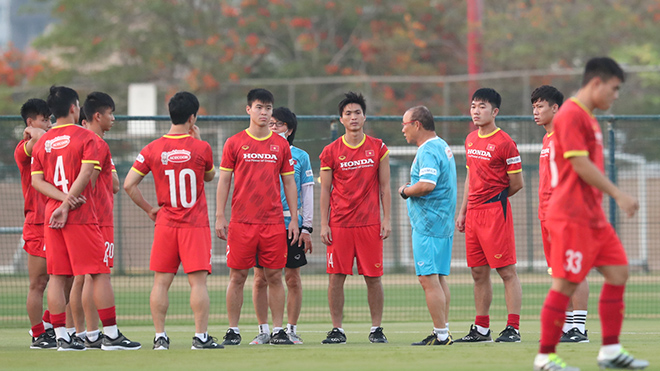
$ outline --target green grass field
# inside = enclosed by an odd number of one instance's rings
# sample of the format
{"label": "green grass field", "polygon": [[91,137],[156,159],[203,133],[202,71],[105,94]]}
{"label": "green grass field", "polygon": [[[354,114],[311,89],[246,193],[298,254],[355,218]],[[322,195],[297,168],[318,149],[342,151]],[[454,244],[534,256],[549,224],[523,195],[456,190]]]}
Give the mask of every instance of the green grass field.
{"label": "green grass field", "polygon": [[[167,332],[173,342],[169,351],[151,351],[153,329],[149,326],[123,326],[122,331],[132,339],[143,342],[143,349],[137,351],[105,352],[99,350],[80,352],[58,352],[50,350],[29,350],[28,345],[29,339],[24,329],[0,329],[0,370],[60,370],[83,369],[106,370],[249,370],[254,369],[283,370],[290,369],[311,370],[315,369],[360,370],[410,370],[433,369],[458,370],[531,370],[532,361],[538,347],[539,321],[522,321],[521,326],[522,342],[518,344],[456,344],[446,347],[411,347],[409,343],[423,339],[430,331],[430,323],[413,322],[385,323],[385,332],[389,339],[389,344],[370,344],[367,339],[369,323],[353,323],[345,325],[349,342],[345,345],[320,345],[329,327],[327,323],[319,324],[301,323],[299,331],[306,344],[294,346],[249,346],[249,342],[256,333],[256,328],[242,326],[243,344],[235,347],[212,351],[190,351],[192,332],[191,326],[169,326]],[[660,320],[632,320],[625,321],[621,340],[625,347],[636,356],[651,361],[650,370],[660,369],[660,354],[657,350],[660,338]],[[570,364],[585,370],[597,370],[595,358],[600,344],[600,330],[596,320],[588,323],[591,344],[560,344],[558,352]],[[454,337],[462,336],[468,330],[469,322],[452,322],[450,326]],[[225,326],[210,326],[211,335],[222,337]]]}

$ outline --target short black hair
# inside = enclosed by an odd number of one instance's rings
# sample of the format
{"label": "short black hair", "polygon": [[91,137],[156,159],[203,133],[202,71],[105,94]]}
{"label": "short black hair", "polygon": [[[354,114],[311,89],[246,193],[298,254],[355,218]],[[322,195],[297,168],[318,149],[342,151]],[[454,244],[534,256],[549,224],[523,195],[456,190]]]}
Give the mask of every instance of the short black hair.
{"label": "short black hair", "polygon": [[[89,117],[91,121],[96,113],[102,113],[102,109],[103,110],[110,108],[114,113],[115,107],[115,103],[111,96],[105,93],[101,92],[92,92],[87,96],[82,108],[81,112],[81,116]],[[82,119],[79,120],[82,122]]]}
{"label": "short black hair", "polygon": [[362,94],[353,92],[349,92],[345,94],[345,98],[341,101],[340,101],[338,105],[339,115],[342,116],[344,108],[349,104],[355,103],[360,105],[364,114],[366,114],[366,103],[365,99]]}
{"label": "short black hair", "polygon": [[71,105],[75,105],[79,98],[78,93],[74,90],[68,87],[62,86],[56,86],[54,85],[50,87],[49,95],[47,99],[47,103],[55,119],[68,116]]}
{"label": "short black hair", "polygon": [[265,104],[274,104],[274,98],[273,94],[269,91],[265,89],[261,88],[257,88],[249,91],[247,97],[247,105],[251,107],[254,101],[259,101]]}
{"label": "short black hair", "polygon": [[408,109],[411,113],[411,120],[418,121],[421,123],[423,128],[430,131],[435,131],[435,128],[433,116],[429,109],[425,106],[418,106]]}
{"label": "short black hair", "polygon": [[485,102],[489,103],[495,108],[499,109],[501,104],[501,97],[499,93],[495,90],[491,88],[480,88],[474,93],[472,97],[472,101]]}
{"label": "short black hair", "polygon": [[196,117],[200,105],[196,96],[190,92],[182,91],[177,93],[168,101],[168,107],[171,120],[174,125],[180,125],[186,123],[191,115],[195,115]]}
{"label": "short black hair", "polygon": [[625,75],[622,69],[616,61],[608,57],[597,57],[589,60],[586,64],[582,82],[583,87],[587,85],[592,79],[598,77],[603,81],[607,81],[613,77],[618,77],[623,83],[625,80]]}
{"label": "short black hair", "polygon": [[83,121],[86,121],[87,119],[87,117],[83,109],[81,109],[80,112],[79,116],[78,125],[82,126]]}
{"label": "short black hair", "polygon": [[289,108],[285,107],[279,107],[274,109],[272,113],[272,117],[286,124],[288,130],[292,130],[290,135],[286,138],[291,146],[293,143],[297,129],[297,118],[295,114]]}
{"label": "short black hair", "polygon": [[36,119],[37,116],[41,115],[46,118],[49,119],[51,115],[51,112],[48,105],[46,101],[36,98],[32,98],[25,102],[22,106],[20,112],[24,122],[27,127],[27,119],[29,118]]}
{"label": "short black hair", "polygon": [[542,85],[534,90],[531,95],[531,103],[534,104],[539,101],[544,101],[548,102],[550,106],[556,104],[559,106],[563,105],[564,98],[563,94],[559,90],[552,86],[548,85]]}

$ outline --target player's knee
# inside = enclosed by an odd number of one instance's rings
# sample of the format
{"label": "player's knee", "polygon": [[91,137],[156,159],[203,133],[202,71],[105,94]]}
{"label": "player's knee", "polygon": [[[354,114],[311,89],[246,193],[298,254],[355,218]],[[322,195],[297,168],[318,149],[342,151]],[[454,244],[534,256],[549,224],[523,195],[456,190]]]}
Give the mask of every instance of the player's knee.
{"label": "player's knee", "polygon": [[509,265],[509,266],[498,268],[497,271],[501,278],[505,281],[507,281],[512,280],[517,278],[517,273],[514,265]]}
{"label": "player's knee", "polygon": [[285,279],[287,287],[291,290],[293,289],[297,289],[301,288],[301,278],[299,274],[298,275],[294,274],[285,274]]}
{"label": "player's knee", "polygon": [[49,276],[47,275],[39,275],[30,281],[29,288],[31,291],[35,291],[43,293],[45,291],[47,284],[49,280]]}

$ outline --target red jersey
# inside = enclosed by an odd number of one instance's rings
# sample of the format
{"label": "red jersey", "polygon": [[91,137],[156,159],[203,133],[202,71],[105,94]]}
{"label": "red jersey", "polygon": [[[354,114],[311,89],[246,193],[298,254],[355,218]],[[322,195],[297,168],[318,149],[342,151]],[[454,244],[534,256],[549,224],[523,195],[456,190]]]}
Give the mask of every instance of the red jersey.
{"label": "red jersey", "polygon": [[354,147],[348,144],[343,136],[339,138],[324,148],[320,156],[321,164],[321,171],[332,170],[332,187],[330,201],[330,207],[329,226],[354,227],[380,224],[380,200],[379,165],[390,152],[382,140],[369,136],[365,134],[361,143]]}
{"label": "red jersey", "polygon": [[22,191],[24,198],[24,206],[25,224],[44,224],[44,215],[46,200],[46,196],[36,191],[31,185],[31,164],[32,158],[31,154],[28,154],[26,147],[27,141],[21,140],[18,144],[15,150],[14,157],[20,172]]}
{"label": "red jersey", "polygon": [[555,170],[551,170],[549,159],[550,145],[554,138],[553,137],[554,132],[546,133],[543,139],[543,144],[539,160],[539,190],[538,188],[539,199],[538,216],[540,220],[545,220],[548,200],[549,200],[552,193],[552,189],[550,180],[551,178],[551,172],[557,173],[556,164],[552,165]]}
{"label": "red jersey", "polygon": [[93,192],[94,202],[99,223],[99,226],[103,227],[107,226],[110,227],[114,225],[113,220],[113,206],[114,196],[112,182],[112,172],[117,173],[112,160],[108,144],[97,134],[94,139],[98,146],[98,150],[100,165],[94,168],[100,170]]}
{"label": "red jersey", "polygon": [[468,209],[478,206],[493,198],[509,187],[510,183],[508,174],[518,173],[522,171],[521,158],[515,142],[502,129],[498,128],[493,132],[484,136],[479,135],[478,130],[473,131],[467,136],[465,144],[466,152],[466,166],[468,170],[469,178]]}
{"label": "red jersey", "polygon": [[583,181],[574,170],[568,159],[572,157],[585,156],[604,174],[604,162],[602,134],[599,124],[590,111],[575,98],[571,98],[559,110],[553,120],[555,133],[549,156],[550,164],[555,163],[557,168],[557,176],[551,179],[553,189],[551,197],[548,203],[547,219],[560,220],[570,220],[594,228],[606,227],[607,222],[602,205],[602,192],[596,188]]}
{"label": "red jersey", "polygon": [[152,171],[156,190],[158,204],[161,208],[157,215],[156,224],[176,228],[209,226],[209,217],[204,186],[204,177],[205,173],[213,170],[213,156],[211,148],[207,142],[193,138],[188,134],[181,135],[167,135],[155,140],[142,149],[133,165],[132,170],[143,176]]}
{"label": "red jersey", "polygon": [[[33,148],[32,174],[43,174],[45,181],[52,184],[66,195],[78,176],[83,163],[91,163],[99,166],[98,146],[95,141],[96,133],[74,124],[67,124],[53,127],[40,138]],[[88,200],[82,206],[68,213],[67,224],[98,224],[92,193],[92,188],[89,183],[81,193]],[[47,197],[44,221],[48,221],[53,211],[60,206],[61,202]]]}
{"label": "red jersey", "polygon": [[264,138],[255,138],[247,129],[228,138],[224,145],[220,168],[220,170],[234,172],[234,187],[232,198],[231,221],[249,224],[284,224],[283,210],[280,189],[280,175],[289,175],[295,173],[290,148],[287,140],[278,135],[271,132]]}

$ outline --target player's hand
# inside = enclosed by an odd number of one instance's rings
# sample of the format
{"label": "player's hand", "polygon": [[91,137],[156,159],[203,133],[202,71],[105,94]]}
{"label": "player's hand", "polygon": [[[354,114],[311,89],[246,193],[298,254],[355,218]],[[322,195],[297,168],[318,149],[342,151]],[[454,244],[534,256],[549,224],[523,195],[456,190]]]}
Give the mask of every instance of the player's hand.
{"label": "player's hand", "polygon": [[193,138],[201,140],[200,130],[198,126],[197,125],[193,125],[189,132],[189,133]]}
{"label": "player's hand", "polygon": [[304,252],[307,253],[312,253],[312,242],[311,235],[310,233],[306,231],[302,231],[300,234],[298,245],[301,248],[304,243]]}
{"label": "player's hand", "polygon": [[291,241],[291,245],[293,246],[296,242],[298,242],[299,235],[300,233],[297,220],[292,218],[291,222],[289,223],[288,230],[288,237]]}
{"label": "player's hand", "polygon": [[399,188],[397,192],[399,194],[401,194],[402,190],[407,187],[411,185],[410,184],[409,182],[407,183],[404,185],[403,185],[400,187]]}
{"label": "player's hand", "polygon": [[153,208],[147,213],[150,219],[155,222],[157,218],[157,215],[160,209],[160,205],[159,207],[155,207]]}
{"label": "player's hand", "polygon": [[64,202],[61,206],[54,210],[49,221],[49,227],[53,229],[60,229],[64,227],[66,223],[68,217],[69,207]]}
{"label": "player's hand", "polygon": [[456,220],[455,225],[457,230],[462,233],[465,233],[465,215],[459,215]]}
{"label": "player's hand", "polygon": [[321,227],[321,238],[322,242],[326,245],[328,245],[332,244],[332,236],[330,227],[327,225]]}
{"label": "player's hand", "polygon": [[68,196],[66,201],[69,205],[69,209],[72,210],[76,209],[80,207],[84,204],[86,203],[86,197],[82,195],[78,196],[79,197]]}
{"label": "player's hand", "polygon": [[639,204],[637,199],[627,194],[627,193],[622,192],[615,200],[617,204],[628,217],[633,217],[636,212],[639,208]]}
{"label": "player's hand", "polygon": [[391,223],[389,219],[384,219],[381,223],[380,237],[383,240],[387,239],[391,233],[392,228],[391,227]]}
{"label": "player's hand", "polygon": [[227,221],[225,217],[217,217],[216,220],[215,230],[216,234],[217,237],[223,240],[227,240],[228,230],[228,225]]}

